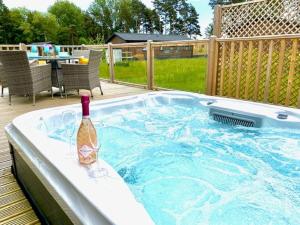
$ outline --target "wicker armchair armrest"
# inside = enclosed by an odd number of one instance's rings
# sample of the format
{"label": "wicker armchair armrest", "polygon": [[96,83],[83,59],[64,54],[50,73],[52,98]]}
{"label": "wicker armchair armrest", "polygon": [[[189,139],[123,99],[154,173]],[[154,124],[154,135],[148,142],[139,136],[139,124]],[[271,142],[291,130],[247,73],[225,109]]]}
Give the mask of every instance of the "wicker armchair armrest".
{"label": "wicker armchair armrest", "polygon": [[42,80],[47,79],[51,80],[51,65],[49,64],[45,64],[47,65],[39,65],[31,66],[30,68],[33,80],[34,81]]}

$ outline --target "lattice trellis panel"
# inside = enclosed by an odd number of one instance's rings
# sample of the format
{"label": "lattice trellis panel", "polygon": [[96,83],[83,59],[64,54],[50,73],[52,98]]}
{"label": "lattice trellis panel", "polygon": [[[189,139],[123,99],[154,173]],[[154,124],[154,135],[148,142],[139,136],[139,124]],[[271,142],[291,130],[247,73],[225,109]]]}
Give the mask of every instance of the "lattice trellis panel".
{"label": "lattice trellis panel", "polygon": [[251,1],[245,4],[241,4],[226,6],[222,6],[220,14],[216,19],[221,21],[216,21],[215,26],[219,26],[217,36],[226,38],[239,37],[247,37],[269,35],[291,34],[300,33],[300,0],[257,0],[255,1]]}
{"label": "lattice trellis panel", "polygon": [[295,107],[300,108],[300,38],[290,38],[264,39],[257,40],[252,38],[236,40],[220,39],[217,41],[218,53],[217,61],[216,95],[269,103]]}

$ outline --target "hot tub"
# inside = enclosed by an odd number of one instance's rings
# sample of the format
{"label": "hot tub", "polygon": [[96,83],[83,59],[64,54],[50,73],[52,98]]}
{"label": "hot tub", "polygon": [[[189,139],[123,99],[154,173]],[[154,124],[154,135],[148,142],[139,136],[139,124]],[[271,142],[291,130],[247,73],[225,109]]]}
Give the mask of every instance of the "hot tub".
{"label": "hot tub", "polygon": [[[18,117],[5,128],[10,143],[13,160],[13,172],[28,195],[41,218],[54,224],[114,224],[118,225],[177,224],[189,225],[202,224],[238,224],[242,221],[246,224],[264,224],[278,221],[282,224],[300,224],[300,110],[295,109],[176,91],[170,92],[158,92],[109,100],[95,101],[90,104],[92,121],[101,121],[102,127],[97,128],[102,145],[99,162],[108,172],[109,176],[96,179],[89,177],[87,168],[81,165],[75,160],[64,157],[68,152],[68,144],[59,130],[61,113],[69,108],[81,114],[80,104],[70,106],[47,109],[31,112]],[[47,133],[42,125],[47,122]],[[49,136],[49,130],[54,131]]]}

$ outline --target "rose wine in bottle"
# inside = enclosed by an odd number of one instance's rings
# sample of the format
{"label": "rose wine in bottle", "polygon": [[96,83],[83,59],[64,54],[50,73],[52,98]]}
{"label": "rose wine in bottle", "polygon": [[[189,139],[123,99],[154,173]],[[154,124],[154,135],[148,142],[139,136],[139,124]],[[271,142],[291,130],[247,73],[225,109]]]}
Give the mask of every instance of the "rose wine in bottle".
{"label": "rose wine in bottle", "polygon": [[97,149],[95,149],[97,145],[97,136],[96,131],[90,119],[89,114],[89,104],[90,100],[88,95],[83,95],[82,97],[81,95],[82,111],[82,119],[77,135],[77,149],[79,161],[82,164],[88,165],[91,164],[96,161],[97,153]]}

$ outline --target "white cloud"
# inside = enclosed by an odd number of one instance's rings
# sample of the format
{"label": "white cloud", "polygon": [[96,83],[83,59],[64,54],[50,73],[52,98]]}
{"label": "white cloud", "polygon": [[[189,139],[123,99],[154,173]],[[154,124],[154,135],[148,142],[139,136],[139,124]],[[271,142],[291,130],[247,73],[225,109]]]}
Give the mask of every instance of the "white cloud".
{"label": "white cloud", "polygon": [[153,3],[151,2],[154,0],[141,0],[146,6],[152,8],[153,7]]}

